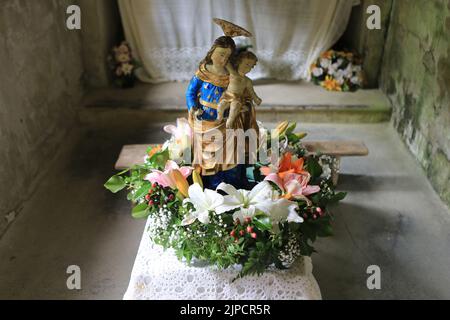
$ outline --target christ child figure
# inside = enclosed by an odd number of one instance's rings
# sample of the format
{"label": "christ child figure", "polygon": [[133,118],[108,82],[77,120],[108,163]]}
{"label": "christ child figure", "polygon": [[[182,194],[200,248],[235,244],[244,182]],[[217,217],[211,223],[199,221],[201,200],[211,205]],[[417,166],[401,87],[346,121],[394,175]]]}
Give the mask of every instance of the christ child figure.
{"label": "christ child figure", "polygon": [[257,63],[258,59],[254,53],[246,51],[239,54],[236,60],[236,68],[235,70],[229,62],[226,67],[230,74],[228,87],[220,99],[217,110],[217,120],[222,122],[225,110],[230,108],[229,116],[226,123],[226,128],[233,128],[236,120],[240,113],[241,112],[245,112],[246,104],[253,101],[256,105],[260,105],[262,101],[257,95],[254,90],[252,80],[245,75],[250,72]]}

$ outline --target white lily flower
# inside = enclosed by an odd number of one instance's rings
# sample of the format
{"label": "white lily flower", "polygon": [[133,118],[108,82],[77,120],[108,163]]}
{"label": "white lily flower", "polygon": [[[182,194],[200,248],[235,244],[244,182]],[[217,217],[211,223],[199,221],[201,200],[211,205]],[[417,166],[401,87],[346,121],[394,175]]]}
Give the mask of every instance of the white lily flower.
{"label": "white lily flower", "polygon": [[233,186],[222,182],[217,188],[217,190],[221,190],[227,193],[229,195],[224,196],[223,204],[217,208],[217,213],[222,213],[233,210],[240,208],[240,210],[236,211],[233,216],[234,220],[238,219],[242,221],[247,217],[253,217],[257,212],[258,210],[268,214],[268,207],[273,195],[273,190],[268,182],[264,181],[256,185],[251,191],[245,190],[238,190]]}
{"label": "white lily flower", "polygon": [[299,223],[303,222],[303,219],[296,213],[297,203],[283,198],[279,199],[278,195],[267,181],[263,181],[255,186],[251,191],[245,190],[237,190],[231,185],[223,183],[220,184],[217,189],[226,192],[228,195],[224,197],[223,204],[216,208],[216,213],[222,213],[240,208],[232,215],[235,221],[239,219],[241,222],[248,217],[253,218],[258,212],[262,212],[268,216],[271,220],[275,231],[277,231],[278,223],[284,221]]}
{"label": "white lily flower", "polygon": [[191,147],[192,130],[187,119],[183,118],[179,118],[177,121],[177,125],[168,125],[164,127],[164,131],[168,133],[172,134],[172,138],[167,142],[166,142],[165,146],[169,151],[171,159],[178,160],[182,157],[185,150]]}
{"label": "white lily flower", "polygon": [[195,211],[187,215],[182,222],[183,226],[189,225],[193,223],[198,219],[201,223],[206,224],[210,223],[209,215],[210,211],[215,211],[218,206],[223,205],[224,197],[215,191],[208,189],[203,190],[201,186],[197,182],[189,187],[188,191],[189,197],[185,201],[193,204]]}
{"label": "white lily flower", "polygon": [[274,224],[278,224],[280,222],[286,221],[290,222],[301,223],[304,221],[302,217],[299,216],[296,210],[298,206],[297,203],[283,198],[273,201],[271,207],[270,216]]}

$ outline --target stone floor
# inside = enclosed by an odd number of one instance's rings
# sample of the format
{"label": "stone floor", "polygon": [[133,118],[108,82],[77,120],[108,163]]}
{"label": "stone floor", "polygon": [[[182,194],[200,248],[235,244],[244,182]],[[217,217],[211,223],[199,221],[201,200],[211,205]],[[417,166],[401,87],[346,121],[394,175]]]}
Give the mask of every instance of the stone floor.
{"label": "stone floor", "polygon": [[[433,190],[419,166],[408,152],[389,123],[372,124],[309,124],[299,126],[310,133],[308,139],[363,139],[370,150],[370,156],[363,158],[343,158],[339,189],[349,193],[347,198],[335,208],[334,237],[317,241],[318,253],[313,256],[314,272],[325,299],[450,299],[450,213]],[[133,220],[130,215],[130,205],[125,199],[125,194],[113,195],[101,186],[113,172],[113,166],[122,145],[132,143],[153,143],[162,141],[166,136],[161,131],[161,125],[155,125],[142,132],[109,130],[97,131],[87,130],[73,151],[55,163],[51,171],[0,241],[0,299],[18,298],[45,299],[121,299],[126,289],[145,222]],[[66,288],[66,268],[70,265],[80,265],[82,274],[82,291],[71,291]],[[366,288],[367,266],[376,264],[382,269],[382,290],[371,291]]]}

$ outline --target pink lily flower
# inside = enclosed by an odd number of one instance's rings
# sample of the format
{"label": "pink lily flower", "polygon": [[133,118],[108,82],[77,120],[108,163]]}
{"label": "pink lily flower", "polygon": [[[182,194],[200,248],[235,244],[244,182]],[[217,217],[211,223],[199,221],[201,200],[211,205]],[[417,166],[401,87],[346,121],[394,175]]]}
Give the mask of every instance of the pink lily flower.
{"label": "pink lily flower", "polygon": [[153,171],[144,178],[144,179],[153,183],[157,183],[164,187],[177,188],[177,181],[174,180],[173,175],[170,175],[171,171],[175,170],[179,171],[184,178],[189,177],[194,169],[193,167],[184,166],[180,168],[177,163],[171,160],[167,160],[164,171],[156,170],[151,170]]}
{"label": "pink lily flower", "polygon": [[309,206],[311,202],[306,196],[316,193],[320,191],[320,187],[308,185],[310,179],[310,175],[307,171],[300,174],[296,173],[288,173],[280,177],[280,175],[276,173],[269,174],[265,179],[274,183],[284,192],[283,198],[290,200],[291,199],[305,200]]}

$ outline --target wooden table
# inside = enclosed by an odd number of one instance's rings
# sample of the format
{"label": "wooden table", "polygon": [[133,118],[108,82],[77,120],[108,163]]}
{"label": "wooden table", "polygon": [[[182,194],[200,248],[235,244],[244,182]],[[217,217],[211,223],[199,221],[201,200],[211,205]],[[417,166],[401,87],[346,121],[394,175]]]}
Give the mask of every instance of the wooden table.
{"label": "wooden table", "polygon": [[[303,144],[308,151],[310,155],[326,155],[331,156],[334,160],[331,169],[331,175],[334,185],[337,185],[339,176],[341,157],[360,156],[366,156],[369,154],[369,150],[362,141],[357,141],[337,140],[335,141],[304,141]],[[122,149],[115,165],[115,169],[122,170],[135,165],[143,164],[147,148],[153,144],[137,144],[135,145],[125,145]]]}

